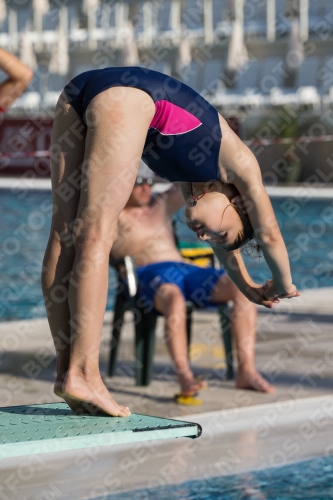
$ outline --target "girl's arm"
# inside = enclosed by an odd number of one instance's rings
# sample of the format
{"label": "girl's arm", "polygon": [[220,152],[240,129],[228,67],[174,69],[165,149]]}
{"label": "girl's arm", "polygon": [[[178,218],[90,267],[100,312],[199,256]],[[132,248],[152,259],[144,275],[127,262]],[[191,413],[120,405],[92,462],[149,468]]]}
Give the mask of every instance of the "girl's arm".
{"label": "girl's arm", "polygon": [[268,265],[272,273],[272,284],[268,285],[265,293],[267,297],[271,299],[275,297],[288,298],[299,295],[292,283],[288,254],[273,211],[269,198],[263,185],[259,165],[254,155],[229,127],[222,126],[222,143],[220,157],[220,163],[227,182],[234,184],[242,197],[244,201],[254,231]]}
{"label": "girl's arm", "polygon": [[269,300],[266,298],[264,290],[262,286],[255,283],[249,275],[246,268],[241,255],[240,251],[228,252],[212,245],[215,254],[225,270],[232,280],[240,290],[250,301],[268,308],[272,308],[276,302],[280,302],[275,298]]}
{"label": "girl's arm", "polygon": [[8,79],[3,82],[0,86],[0,108],[6,109],[20,96],[32,80],[33,76],[33,71],[13,55],[3,49],[0,48],[0,69],[8,75]]}

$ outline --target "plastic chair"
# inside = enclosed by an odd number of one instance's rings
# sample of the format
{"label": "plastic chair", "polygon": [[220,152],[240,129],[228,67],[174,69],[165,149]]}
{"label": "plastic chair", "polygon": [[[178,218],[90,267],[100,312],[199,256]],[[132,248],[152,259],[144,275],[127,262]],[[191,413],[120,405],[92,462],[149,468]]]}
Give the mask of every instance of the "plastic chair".
{"label": "plastic chair", "polygon": [[[146,386],[150,384],[152,371],[157,317],[153,312],[147,310],[145,305],[141,303],[137,296],[138,286],[138,280],[133,259],[128,256],[116,261],[110,257],[110,265],[116,269],[118,277],[118,284],[111,333],[111,343],[109,357],[108,376],[115,376],[120,337],[126,311],[132,311],[135,317],[135,334],[136,386]],[[222,330],[222,336],[225,348],[227,368],[227,379],[233,379],[234,375],[232,355],[232,341],[230,327],[230,317],[228,305],[224,303],[216,306],[219,313]],[[201,249],[201,254],[196,248],[192,257],[190,251],[183,248],[180,252],[188,258],[195,262],[199,256],[213,261],[213,251],[209,248]],[[196,307],[192,302],[186,301],[186,326],[188,347],[190,348],[192,328],[192,314]],[[126,286],[123,282],[127,282],[127,294],[125,290]]]}

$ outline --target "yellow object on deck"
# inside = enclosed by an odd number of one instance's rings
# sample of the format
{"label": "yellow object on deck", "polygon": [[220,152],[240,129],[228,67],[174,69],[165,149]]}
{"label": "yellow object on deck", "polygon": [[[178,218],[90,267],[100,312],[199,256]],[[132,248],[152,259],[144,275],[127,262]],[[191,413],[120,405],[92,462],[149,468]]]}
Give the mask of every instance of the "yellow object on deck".
{"label": "yellow object on deck", "polygon": [[179,394],[176,394],[175,397],[175,402],[178,404],[188,406],[198,406],[202,405],[202,400],[198,398],[195,396],[191,396]]}
{"label": "yellow object on deck", "polygon": [[184,261],[197,265],[201,267],[208,267],[212,266],[213,262],[214,254],[212,248],[206,246],[202,247],[192,246],[194,247],[182,248],[181,247],[180,251]]}

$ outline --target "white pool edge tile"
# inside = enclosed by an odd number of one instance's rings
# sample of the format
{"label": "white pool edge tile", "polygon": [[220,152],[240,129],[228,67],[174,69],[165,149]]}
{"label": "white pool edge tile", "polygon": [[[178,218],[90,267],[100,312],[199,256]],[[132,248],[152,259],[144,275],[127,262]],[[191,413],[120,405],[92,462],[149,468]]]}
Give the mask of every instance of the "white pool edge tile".
{"label": "white pool edge tile", "polygon": [[333,396],[327,395],[306,398],[292,399],[244,407],[235,407],[223,410],[175,417],[176,419],[199,423],[203,428],[203,432],[208,430],[216,434],[223,434],[237,432],[248,429],[259,430],[264,427],[270,426],[275,428],[279,426],[298,424],[303,421],[316,421],[326,419],[328,420],[333,419]]}
{"label": "white pool edge tile", "polygon": [[[267,193],[271,197],[288,197],[296,199],[333,199],[333,187],[311,186],[305,186],[301,184],[296,186],[266,186]],[[6,177],[0,178],[0,188],[18,190],[26,189],[35,190],[51,190],[51,180],[42,178]],[[157,183],[155,187],[155,192],[162,192],[172,185],[169,183]]]}

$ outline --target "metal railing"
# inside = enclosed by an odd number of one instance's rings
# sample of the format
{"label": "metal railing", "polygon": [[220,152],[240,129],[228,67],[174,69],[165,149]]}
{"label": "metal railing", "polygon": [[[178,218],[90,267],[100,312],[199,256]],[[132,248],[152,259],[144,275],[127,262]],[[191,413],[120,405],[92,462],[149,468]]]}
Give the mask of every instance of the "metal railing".
{"label": "metal railing", "polygon": [[[236,22],[243,28],[245,36],[257,36],[272,43],[289,29],[291,16],[299,18],[301,40],[305,41],[309,38],[311,10],[308,0],[298,0],[291,10],[289,0],[184,0],[159,1],[150,0],[134,3],[119,2],[107,3],[101,2],[100,7],[83,14],[77,6],[69,4],[53,10],[56,21],[51,28],[44,26],[46,17],[36,12],[30,17],[31,26],[26,27],[31,33],[35,51],[40,52],[46,46],[54,43],[58,30],[67,35],[70,41],[79,43],[83,47],[94,51],[100,42],[106,41],[116,48],[123,45],[126,34],[124,29],[128,20],[133,21],[135,38],[140,47],[149,47],[154,43],[163,44],[166,40],[177,46],[180,41],[181,34],[184,29],[190,38],[209,45],[218,43],[221,38],[230,36],[232,23]],[[12,50],[18,50],[23,29],[20,10],[8,9],[8,15],[0,31],[0,44]],[[326,36],[333,32],[333,15],[330,9],[331,4],[330,0],[321,0],[317,18],[313,18],[311,29],[325,29]]]}

